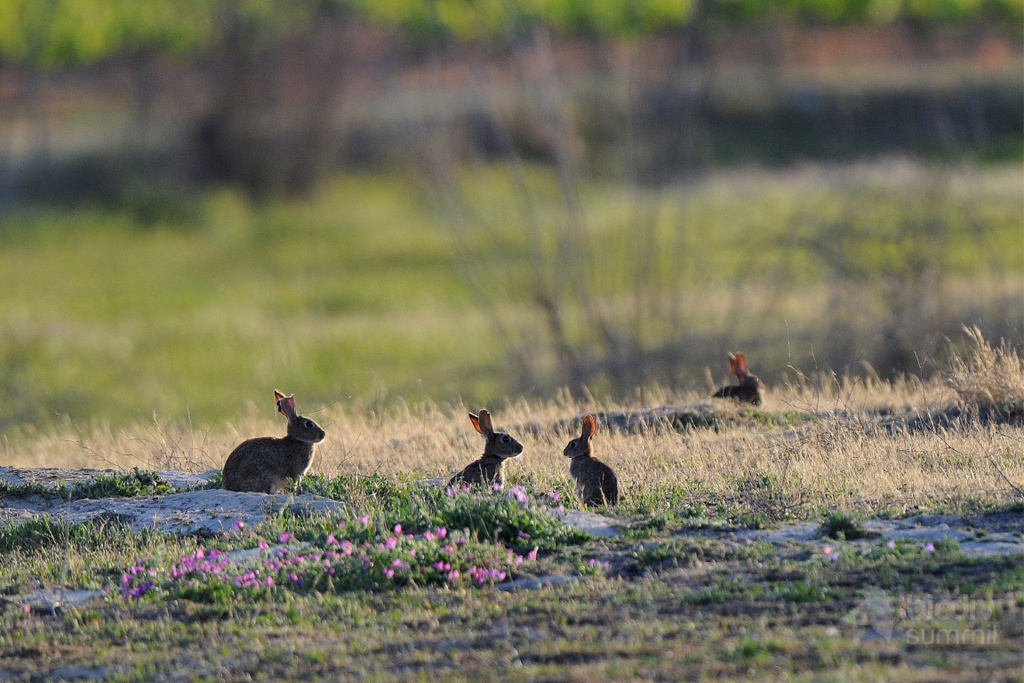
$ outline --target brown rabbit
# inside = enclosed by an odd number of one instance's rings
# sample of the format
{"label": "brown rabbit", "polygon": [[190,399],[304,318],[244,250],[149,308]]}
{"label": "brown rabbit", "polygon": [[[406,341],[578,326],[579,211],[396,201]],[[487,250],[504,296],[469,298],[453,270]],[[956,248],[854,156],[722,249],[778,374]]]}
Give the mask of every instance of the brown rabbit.
{"label": "brown rabbit", "polygon": [[583,419],[581,436],[571,440],[564,449],[563,454],[571,459],[569,470],[570,476],[576,481],[578,494],[584,505],[616,505],[618,501],[618,488],[617,479],[613,471],[609,466],[593,457],[591,441],[599,426],[595,415],[586,415]]}
{"label": "brown rabbit", "polygon": [[228,457],[223,468],[223,488],[231,491],[277,493],[298,485],[299,481],[309,468],[313,455],[313,445],[323,440],[325,436],[324,430],[313,420],[296,414],[294,397],[274,390],[278,411],[287,417],[287,435],[281,438],[267,437],[252,438],[239,444]]}
{"label": "brown rabbit", "polygon": [[742,402],[747,402],[757,406],[762,405],[764,394],[764,385],[758,377],[749,372],[743,352],[734,354],[730,352],[729,357],[730,371],[740,380],[738,385],[725,386],[715,393],[712,397],[723,398],[733,398]]}
{"label": "brown rabbit", "polygon": [[474,485],[494,486],[494,484],[503,485],[504,481],[502,467],[504,460],[515,457],[522,453],[523,447],[517,440],[506,433],[494,431],[489,412],[482,408],[477,416],[469,412],[469,417],[477,432],[483,435],[486,440],[483,456],[471,463],[451,478],[447,486]]}

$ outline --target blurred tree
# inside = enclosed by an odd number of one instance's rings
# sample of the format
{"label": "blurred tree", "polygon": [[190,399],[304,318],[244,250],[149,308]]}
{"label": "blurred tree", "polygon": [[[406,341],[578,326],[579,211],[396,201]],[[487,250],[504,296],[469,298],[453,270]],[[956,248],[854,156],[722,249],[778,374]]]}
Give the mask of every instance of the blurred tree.
{"label": "blurred tree", "polygon": [[[681,69],[708,74],[684,108],[681,138],[661,147],[685,162],[707,155],[698,112],[712,84],[711,39],[725,25],[784,20],[811,22],[938,22],[984,18],[1010,22],[1018,29],[1024,19],[1024,0],[784,0],[768,3],[757,0],[623,0],[616,2],[581,0],[173,0],[5,0],[0,3],[0,64],[24,69],[28,106],[38,96],[40,74],[117,60],[134,70],[135,131],[127,146],[146,149],[159,81],[153,67],[155,61],[170,59],[202,64],[214,94],[191,139],[188,153],[199,161],[201,177],[238,183],[258,198],[310,189],[339,153],[339,106],[345,96],[345,31],[356,21],[378,23],[430,42],[431,49],[457,42],[530,44],[539,28],[551,34],[570,34],[615,39],[662,31],[676,32],[688,45]],[[40,148],[47,154],[44,124]]]}
{"label": "blurred tree", "polygon": [[342,13],[425,34],[445,33],[458,38],[483,38],[501,36],[541,23],[558,32],[614,36],[681,27],[705,16],[724,23],[753,23],[770,16],[816,21],[876,23],[907,19],[942,22],[987,19],[1019,23],[1024,20],[1024,0],[777,0],[622,0],[618,2],[594,2],[587,0],[395,0],[147,0],[5,0],[0,5],[0,60],[46,68],[91,63],[127,52],[144,51],[193,57],[220,49],[231,49],[250,54],[285,37],[305,34],[327,13]]}

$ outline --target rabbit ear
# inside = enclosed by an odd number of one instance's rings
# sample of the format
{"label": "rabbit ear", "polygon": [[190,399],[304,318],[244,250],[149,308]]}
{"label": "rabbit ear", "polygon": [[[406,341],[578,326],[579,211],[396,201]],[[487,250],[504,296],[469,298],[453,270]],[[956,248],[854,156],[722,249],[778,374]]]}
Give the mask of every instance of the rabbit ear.
{"label": "rabbit ear", "polygon": [[286,396],[282,393],[276,390],[275,391],[275,395],[279,412],[284,415],[290,420],[296,416],[294,396]]}
{"label": "rabbit ear", "polygon": [[737,362],[737,357],[731,352],[729,352],[729,362],[730,372],[735,375],[739,375],[739,370]]}
{"label": "rabbit ear", "polygon": [[598,427],[598,423],[596,417],[590,413],[583,418],[582,431],[582,438],[587,439],[592,438],[597,431]]}
{"label": "rabbit ear", "polygon": [[494,434],[494,431],[492,425],[491,417],[489,413],[486,409],[480,409],[478,412],[480,427],[478,430],[479,432],[481,427],[482,429],[481,433],[486,436],[490,436]]}
{"label": "rabbit ear", "polygon": [[473,425],[477,432],[483,435],[486,435],[481,426],[479,417],[472,413],[468,413],[469,417]]}
{"label": "rabbit ear", "polygon": [[735,360],[736,368],[734,371],[735,374],[739,375],[748,373],[747,366],[745,359],[745,355],[742,353],[736,353],[735,356]]}

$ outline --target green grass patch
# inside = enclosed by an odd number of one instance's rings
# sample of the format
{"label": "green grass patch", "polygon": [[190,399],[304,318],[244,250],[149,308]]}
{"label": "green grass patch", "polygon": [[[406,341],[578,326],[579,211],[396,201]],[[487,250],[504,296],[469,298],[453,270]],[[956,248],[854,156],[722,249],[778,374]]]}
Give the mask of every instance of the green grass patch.
{"label": "green grass patch", "polygon": [[833,512],[828,515],[819,528],[820,537],[838,540],[854,540],[871,537],[875,535],[864,529],[857,521],[841,512]]}
{"label": "green grass patch", "polygon": [[[126,472],[100,473],[88,481],[71,483],[61,482],[55,486],[37,483],[16,484],[0,481],[0,493],[15,497],[23,497],[35,495],[69,501],[87,499],[98,499],[114,497],[132,497],[164,495],[178,491],[173,485],[156,472],[136,467]],[[205,485],[204,488],[220,488],[219,475]]]}
{"label": "green grass patch", "polygon": [[[176,677],[217,677],[205,662],[221,661],[255,678],[392,678],[398,673],[415,678],[425,667],[446,680],[563,678],[579,670],[629,678],[694,679],[713,671],[717,678],[740,679],[783,671],[792,678],[898,676],[903,670],[959,678],[980,669],[996,676],[1011,670],[1019,660],[1016,636],[1024,584],[1019,557],[968,558],[954,541],[926,543],[903,539],[855,543],[745,541],[729,532],[680,528],[673,519],[644,537],[601,539],[568,533],[557,523],[558,501],[513,485],[501,491],[452,492],[382,477],[308,478],[302,485],[348,504],[332,516],[281,516],[251,528],[243,525],[216,539],[181,538],[131,530],[112,521],[77,525],[40,521],[0,528],[0,615],[0,654],[6,672],[60,677],[56,667],[78,667],[112,679]],[[105,596],[85,606],[45,615],[26,610],[14,598],[36,584],[106,590]],[[971,646],[906,644],[904,631],[997,634],[978,661]],[[499,582],[548,574],[576,576],[576,582],[517,592],[495,590]],[[895,646],[905,667],[888,667]],[[871,610],[878,603],[891,609],[891,615]],[[888,629],[884,638],[871,635],[876,628]]]}
{"label": "green grass patch", "polygon": [[[509,345],[538,334],[542,318],[533,301],[531,259],[553,246],[531,243],[531,225],[550,235],[565,219],[556,176],[543,167],[526,168],[527,198],[506,166],[476,168],[458,182],[469,215],[479,217],[467,236],[450,229],[452,217],[406,177],[391,175],[341,175],[309,201],[279,201],[260,206],[227,189],[198,198],[198,209],[141,230],[138,217],[99,207],[70,209],[3,209],[0,261],[12,289],[0,307],[0,390],[19,399],[0,406],[0,426],[44,429],[66,419],[86,430],[95,419],[118,428],[154,412],[177,424],[188,418],[197,429],[239,417],[274,385],[296,392],[307,409],[355,397],[416,401],[490,400],[516,393],[507,361]],[[587,256],[588,283],[616,325],[620,302],[632,297],[644,255],[636,247],[637,202],[662,207],[652,228],[660,236],[649,285],[682,302],[693,334],[722,332],[708,316],[708,296],[770,281],[780,297],[814,301],[838,271],[854,289],[913,276],[907,252],[932,260],[942,273],[971,280],[1019,272],[1024,265],[1016,165],[949,174],[866,172],[860,176],[721,176],[685,192],[673,187],[638,198],[635,190],[610,184],[585,184],[580,195],[580,222],[602,248]],[[732,337],[788,331],[795,340],[821,323],[821,314],[802,307],[767,321],[785,318],[788,329],[767,329],[761,316],[742,316],[729,331]],[[656,346],[673,333],[652,316],[641,341]],[[750,417],[775,427],[800,423],[801,415],[755,413]],[[866,313],[885,303],[883,294],[857,295]],[[567,334],[576,335],[580,312],[566,309]],[[783,367],[794,358],[760,357],[761,367]],[[514,322],[516,330],[494,325],[495,314]],[[532,218],[518,210],[529,198]],[[470,283],[489,282],[485,292]]]}

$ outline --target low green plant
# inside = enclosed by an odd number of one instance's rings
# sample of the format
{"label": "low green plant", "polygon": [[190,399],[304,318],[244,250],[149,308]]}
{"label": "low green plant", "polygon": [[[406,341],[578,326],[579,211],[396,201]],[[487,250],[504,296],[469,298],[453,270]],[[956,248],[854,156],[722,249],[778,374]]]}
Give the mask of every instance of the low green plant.
{"label": "low green plant", "polygon": [[287,531],[268,541],[256,533],[255,553],[230,552],[215,546],[201,548],[184,556],[170,559],[161,557],[142,558],[125,571],[117,588],[123,599],[177,598],[210,603],[229,603],[241,592],[252,598],[283,591],[299,593],[394,589],[412,585],[477,585],[492,584],[509,579],[521,564],[537,560],[536,548],[522,555],[501,544],[475,538],[474,534],[438,527],[419,534],[407,533],[399,523],[384,534],[366,515],[349,522],[338,521],[332,532],[312,540],[303,540]]}
{"label": "low green plant", "polygon": [[[69,483],[63,481],[54,486],[36,482],[17,484],[0,481],[0,493],[21,498],[35,495],[67,501],[116,497],[137,497],[169,494],[177,490],[173,485],[156,472],[145,470],[136,467],[126,472],[101,473],[89,481]],[[207,484],[206,488],[218,488],[220,484],[219,478],[214,482]]]}
{"label": "low green plant", "polygon": [[869,538],[876,535],[868,531],[854,519],[839,511],[835,511],[829,514],[821,524],[818,530],[819,536],[825,538],[850,541],[865,538]]}

